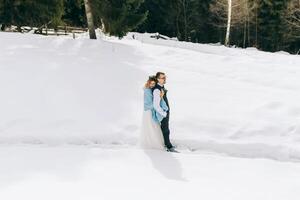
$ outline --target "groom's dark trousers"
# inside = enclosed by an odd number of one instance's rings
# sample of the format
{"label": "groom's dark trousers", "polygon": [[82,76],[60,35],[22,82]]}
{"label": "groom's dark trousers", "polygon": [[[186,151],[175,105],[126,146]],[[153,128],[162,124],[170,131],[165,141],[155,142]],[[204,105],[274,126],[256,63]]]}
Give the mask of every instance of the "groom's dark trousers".
{"label": "groom's dark trousers", "polygon": [[161,121],[161,127],[164,139],[165,146],[169,149],[173,147],[173,146],[170,141],[170,137],[169,137],[170,135],[169,124],[170,108],[167,96],[167,89],[166,91],[164,87],[161,87],[162,91],[163,89],[165,93],[163,97],[163,98],[167,105],[169,109],[167,112],[167,116]]}
{"label": "groom's dark trousers", "polygon": [[167,116],[161,121],[161,128],[163,135],[165,146],[169,149],[173,147],[173,146],[170,141],[169,137],[170,133],[169,127],[169,123],[170,109],[168,100],[167,95],[167,91],[163,86],[162,88],[159,84],[155,84],[157,85],[151,90],[154,91],[155,89],[164,90],[164,93],[165,91],[163,98],[167,105],[169,109],[167,112]]}
{"label": "groom's dark trousers", "polygon": [[165,146],[169,149],[173,147],[170,141],[169,137],[170,133],[169,126],[169,110],[167,113],[167,116],[164,118],[163,119],[161,122],[161,127],[164,139]]}

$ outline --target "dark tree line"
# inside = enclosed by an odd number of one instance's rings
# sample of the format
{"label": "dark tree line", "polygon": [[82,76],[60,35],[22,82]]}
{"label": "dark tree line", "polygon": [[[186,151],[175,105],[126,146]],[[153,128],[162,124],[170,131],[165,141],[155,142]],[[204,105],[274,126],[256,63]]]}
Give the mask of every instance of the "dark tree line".
{"label": "dark tree line", "polygon": [[36,27],[48,24],[54,28],[61,24],[83,27],[87,27],[91,19],[93,23],[91,30],[101,26],[105,33],[116,36],[122,37],[142,23],[146,18],[148,12],[141,12],[140,7],[144,0],[50,0],[52,1],[44,0],[0,0],[0,18],[1,30],[14,25],[19,27],[24,26],[29,26]]}
{"label": "dark tree line", "polygon": [[62,24],[81,27],[89,27],[91,33],[95,28],[100,27],[106,34],[122,37],[129,31],[150,32],[157,32],[172,37],[176,37],[182,41],[187,41],[203,43],[214,43],[219,42],[229,46],[233,45],[241,47],[255,47],[267,51],[275,51],[284,50],[294,53],[299,53],[300,45],[300,0],[50,0],[0,0],[0,24],[2,30],[13,25],[20,27],[25,26],[37,27],[46,24],[54,27]]}
{"label": "dark tree line", "polygon": [[[300,48],[300,0],[146,0],[142,7],[143,11],[149,11],[148,19],[142,25],[137,28],[137,31],[144,32],[157,32],[172,37],[176,37],[180,40],[187,41],[204,43],[217,42],[228,45],[233,45],[241,47],[255,47],[267,51],[274,51],[285,50],[296,54]],[[226,35],[228,35],[228,41],[226,41]]]}
{"label": "dark tree line", "polygon": [[64,11],[63,6],[63,0],[54,0],[50,1],[44,0],[0,0],[0,24],[2,24],[1,29],[3,30],[5,27],[13,25],[20,26],[28,25],[29,26],[38,26],[45,23],[52,22],[52,24],[57,25],[60,21]]}
{"label": "dark tree line", "polygon": [[144,32],[158,32],[165,35],[172,37],[176,37],[180,40],[196,42],[214,42],[219,37],[211,34],[217,32],[216,28],[210,23],[212,15],[209,11],[210,4],[210,0],[145,0],[145,3],[143,4],[141,10],[149,12],[148,16],[146,20],[142,25],[137,28],[137,31]]}

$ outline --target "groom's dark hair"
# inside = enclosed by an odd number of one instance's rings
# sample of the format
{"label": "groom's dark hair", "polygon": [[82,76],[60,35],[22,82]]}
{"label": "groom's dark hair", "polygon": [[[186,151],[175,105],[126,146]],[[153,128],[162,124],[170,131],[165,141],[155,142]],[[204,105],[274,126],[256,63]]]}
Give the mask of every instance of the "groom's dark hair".
{"label": "groom's dark hair", "polygon": [[155,77],[156,77],[157,80],[160,76],[161,75],[165,75],[165,73],[161,72],[157,72]]}

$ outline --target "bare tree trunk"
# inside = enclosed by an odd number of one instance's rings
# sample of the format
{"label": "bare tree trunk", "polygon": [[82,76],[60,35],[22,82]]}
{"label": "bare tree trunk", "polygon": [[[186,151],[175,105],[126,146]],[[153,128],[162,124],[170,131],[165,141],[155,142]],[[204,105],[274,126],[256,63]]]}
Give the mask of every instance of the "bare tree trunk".
{"label": "bare tree trunk", "polygon": [[225,46],[228,46],[229,45],[230,35],[231,20],[232,6],[232,0],[228,0],[228,9],[227,24],[226,34],[225,41]]}
{"label": "bare tree trunk", "polygon": [[84,0],[86,15],[88,26],[90,39],[97,39],[95,29],[93,18],[93,16],[91,6],[89,0]]}

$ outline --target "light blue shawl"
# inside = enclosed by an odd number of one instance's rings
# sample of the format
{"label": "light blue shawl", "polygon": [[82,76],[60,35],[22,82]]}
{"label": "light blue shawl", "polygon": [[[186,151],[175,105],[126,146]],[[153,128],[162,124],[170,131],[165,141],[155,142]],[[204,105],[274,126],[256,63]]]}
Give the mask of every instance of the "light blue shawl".
{"label": "light blue shawl", "polygon": [[[148,88],[144,88],[144,111],[151,110],[152,114],[152,117],[155,122],[160,123],[164,117],[157,112],[155,110],[153,106],[153,94],[152,89]],[[160,104],[161,108],[165,111],[168,111],[168,107],[166,103],[163,99],[161,99]]]}

